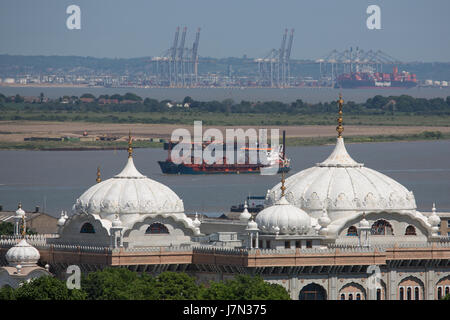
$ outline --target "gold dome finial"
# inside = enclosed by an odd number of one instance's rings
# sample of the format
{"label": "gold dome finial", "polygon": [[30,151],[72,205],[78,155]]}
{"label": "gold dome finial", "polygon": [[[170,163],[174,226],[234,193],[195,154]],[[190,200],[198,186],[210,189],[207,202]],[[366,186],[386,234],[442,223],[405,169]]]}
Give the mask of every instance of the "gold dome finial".
{"label": "gold dome finial", "polygon": [[25,220],[25,215],[23,215],[22,218],[22,222],[21,227],[22,231],[21,232],[22,238],[25,238],[26,233]]}
{"label": "gold dome finial", "polygon": [[129,132],[128,148],[128,158],[132,158],[132,154],[133,150],[132,148],[132,144],[131,129]]}
{"label": "gold dome finial", "polygon": [[285,182],[285,172],[283,169],[282,173],[281,186],[281,197],[284,197],[285,195],[285,189],[286,191]]}
{"label": "gold dome finial", "polygon": [[100,166],[98,166],[97,171],[97,175],[96,182],[99,183],[101,182],[100,171]]}
{"label": "gold dome finial", "polygon": [[338,103],[339,107],[339,111],[338,126],[337,125],[336,130],[338,133],[338,138],[340,138],[342,137],[342,133],[344,130],[344,128],[342,124],[343,122],[343,117],[342,119],[343,111],[343,105],[344,101],[342,98],[342,94],[340,94],[339,97]]}

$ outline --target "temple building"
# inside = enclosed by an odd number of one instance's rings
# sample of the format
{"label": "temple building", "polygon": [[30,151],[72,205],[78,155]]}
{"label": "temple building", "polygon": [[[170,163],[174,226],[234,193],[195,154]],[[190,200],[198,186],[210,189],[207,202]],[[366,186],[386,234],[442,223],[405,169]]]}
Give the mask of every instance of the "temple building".
{"label": "temple building", "polygon": [[19,246],[26,247],[32,268],[41,268],[39,272],[49,272],[63,279],[68,265],[78,265],[83,272],[90,272],[110,266],[156,274],[167,270],[185,272],[193,276],[200,282],[229,279],[238,274],[260,275],[268,282],[280,284],[289,292],[292,299],[309,300],[437,300],[450,292],[450,238],[440,232],[441,215],[433,204],[431,212],[418,212],[413,192],[394,180],[352,159],[346,149],[343,136],[343,99],[339,97],[338,135],[335,148],[328,158],[285,179],[284,172],[279,184],[268,190],[265,208],[254,217],[246,209],[234,219],[190,218],[184,213],[183,201],[168,187],[141,174],[135,167],[130,135],[127,162],[123,170],[112,178],[102,181],[98,170],[97,183],[88,189],[76,200],[70,217],[63,213],[58,221],[58,234],[0,239],[0,263],[7,266],[8,276],[0,270],[0,286],[7,284],[14,272],[11,250]]}

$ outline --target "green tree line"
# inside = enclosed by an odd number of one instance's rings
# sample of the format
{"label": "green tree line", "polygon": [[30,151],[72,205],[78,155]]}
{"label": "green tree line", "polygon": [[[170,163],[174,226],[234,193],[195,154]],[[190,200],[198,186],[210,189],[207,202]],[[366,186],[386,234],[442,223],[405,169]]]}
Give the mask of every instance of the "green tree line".
{"label": "green tree line", "polygon": [[259,276],[238,275],[234,279],[221,282],[212,281],[205,285],[196,283],[194,278],[184,273],[164,272],[156,276],[134,272],[124,268],[108,268],[91,273],[82,276],[80,289],[68,289],[65,281],[51,276],[40,277],[29,282],[25,282],[15,290],[8,286],[0,288],[0,300],[218,300],[290,300],[288,292],[280,285],[267,283]]}
{"label": "green tree line", "polygon": [[[307,103],[299,99],[290,103],[285,103],[278,101],[253,102],[247,101],[236,102],[231,99],[207,101],[197,101],[188,96],[178,106],[168,100],[158,100],[150,98],[143,98],[131,93],[124,94],[104,95],[97,97],[91,94],[84,94],[80,97],[72,96],[67,96],[43,102],[43,96],[39,96],[38,102],[24,102],[24,98],[19,95],[8,97],[0,93],[0,111],[45,112],[63,112],[78,113],[93,112],[97,113],[128,112],[132,113],[145,112],[205,112],[242,114],[328,114],[336,111],[336,101],[315,103]],[[403,113],[419,115],[450,115],[450,95],[446,99],[440,98],[427,99],[423,98],[416,98],[406,95],[385,97],[380,95],[376,95],[362,103],[357,103],[350,101],[346,102],[344,107],[347,114],[360,114],[377,115]],[[101,99],[117,100],[119,102],[104,104],[100,103]],[[80,98],[89,98],[94,100],[88,102],[83,102]],[[183,107],[186,103],[190,107]],[[135,103],[126,103],[131,100]]]}

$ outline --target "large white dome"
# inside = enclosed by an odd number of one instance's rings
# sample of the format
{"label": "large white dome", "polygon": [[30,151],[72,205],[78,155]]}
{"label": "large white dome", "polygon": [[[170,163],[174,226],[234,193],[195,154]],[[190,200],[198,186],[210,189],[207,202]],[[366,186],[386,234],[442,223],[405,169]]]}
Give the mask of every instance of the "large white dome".
{"label": "large white dome", "polygon": [[112,178],[108,179],[93,186],[81,195],[74,206],[74,210],[78,213],[98,214],[101,218],[113,221],[118,213],[122,222],[126,225],[133,223],[140,215],[147,214],[174,213],[184,213],[184,208],[182,200],[168,187],[143,175],[135,168],[132,157],[129,157],[126,165],[122,172]]}
{"label": "large white dome", "polygon": [[[286,179],[286,199],[292,204],[304,210],[314,218],[319,218],[324,207],[326,208],[331,219],[333,220],[343,217],[346,213],[363,211],[374,212],[408,210],[416,210],[416,205],[413,193],[394,180],[383,174],[374,170],[364,167],[364,165],[353,160],[346,151],[343,137],[339,137],[335,148],[331,155],[323,162],[317,164],[313,167],[299,172]],[[266,202],[270,205],[276,202],[280,197],[280,183],[268,191]]]}
{"label": "large white dome", "polygon": [[263,233],[288,234],[305,234],[309,231],[311,224],[311,219],[306,212],[292,205],[283,197],[273,205],[266,208],[257,214],[256,219],[257,226]]}

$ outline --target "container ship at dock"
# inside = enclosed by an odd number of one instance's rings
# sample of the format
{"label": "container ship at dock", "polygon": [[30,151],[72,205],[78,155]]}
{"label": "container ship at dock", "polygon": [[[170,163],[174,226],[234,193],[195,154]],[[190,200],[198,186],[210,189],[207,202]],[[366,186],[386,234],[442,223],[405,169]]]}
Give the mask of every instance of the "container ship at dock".
{"label": "container ship at dock", "polygon": [[[174,162],[171,154],[172,150],[179,142],[168,141],[164,146],[164,149],[168,150],[168,158],[163,161],[158,161],[163,174],[241,174],[254,173],[266,175],[274,174],[284,172],[289,172],[290,168],[290,160],[285,158],[284,143],[285,139],[283,133],[283,144],[276,148],[269,146],[265,149],[258,146],[246,146],[239,149],[244,151],[244,159],[243,163],[227,163],[227,158],[224,157],[215,163],[209,164],[204,161],[196,161],[202,163],[196,163],[195,158],[191,156],[190,163],[178,163]],[[249,159],[249,155],[251,151],[265,154],[266,159],[263,161],[258,157],[257,163],[250,163]],[[217,148],[223,147],[223,155],[226,154],[227,145],[225,143],[211,141],[202,143],[202,151],[212,143],[218,144]],[[232,147],[235,155],[238,150],[236,142]],[[191,154],[193,154],[194,143],[191,143]],[[189,149],[189,144],[185,148]]]}
{"label": "container ship at dock", "polygon": [[335,87],[339,88],[408,88],[416,87],[418,84],[416,75],[405,71],[400,72],[399,74],[397,66],[393,68],[393,73],[365,72],[359,72],[345,73],[338,76]]}

